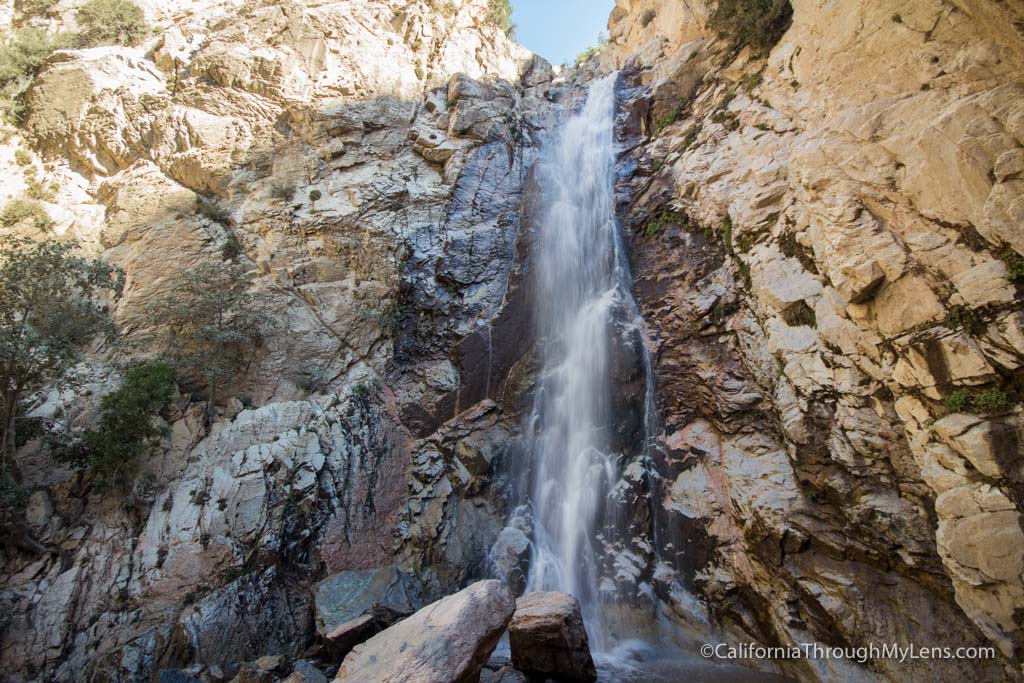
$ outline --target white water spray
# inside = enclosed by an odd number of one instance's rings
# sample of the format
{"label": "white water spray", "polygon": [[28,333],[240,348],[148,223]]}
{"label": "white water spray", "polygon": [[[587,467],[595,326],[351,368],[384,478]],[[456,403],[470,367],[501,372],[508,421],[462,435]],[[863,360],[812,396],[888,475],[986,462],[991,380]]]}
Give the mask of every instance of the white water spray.
{"label": "white water spray", "polygon": [[610,352],[617,333],[616,316],[636,317],[636,306],[631,293],[631,279],[614,212],[614,166],[616,151],[614,135],[615,75],[593,82],[583,110],[567,121],[540,166],[543,209],[536,242],[536,312],[543,366],[527,431],[534,464],[532,500],[535,523],[533,553],[527,590],[562,590],[579,598],[594,650],[605,648],[599,589],[601,579],[600,532],[612,515],[610,493],[618,477],[615,454],[611,452],[610,435],[613,420]]}

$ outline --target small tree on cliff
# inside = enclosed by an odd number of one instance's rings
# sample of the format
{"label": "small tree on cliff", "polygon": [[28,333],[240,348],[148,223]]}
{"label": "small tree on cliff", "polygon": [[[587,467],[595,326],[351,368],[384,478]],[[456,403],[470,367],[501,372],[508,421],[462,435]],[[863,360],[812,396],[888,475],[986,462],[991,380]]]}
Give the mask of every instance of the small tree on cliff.
{"label": "small tree on cliff", "polygon": [[211,262],[179,275],[166,295],[148,306],[152,321],[162,329],[155,340],[163,355],[182,372],[204,382],[208,389],[208,418],[220,388],[244,370],[262,338],[263,311],[254,297],[247,292],[247,281],[240,266]]}
{"label": "small tree on cliff", "polygon": [[99,296],[104,293],[120,296],[124,281],[123,273],[105,262],[74,256],[74,245],[51,242],[34,243],[21,238],[4,236],[0,249],[0,394],[0,408],[3,467],[0,474],[4,479],[5,490],[21,480],[14,460],[20,404],[26,392],[47,384],[65,387],[75,379],[71,370],[84,343],[103,331],[112,336],[114,329]]}

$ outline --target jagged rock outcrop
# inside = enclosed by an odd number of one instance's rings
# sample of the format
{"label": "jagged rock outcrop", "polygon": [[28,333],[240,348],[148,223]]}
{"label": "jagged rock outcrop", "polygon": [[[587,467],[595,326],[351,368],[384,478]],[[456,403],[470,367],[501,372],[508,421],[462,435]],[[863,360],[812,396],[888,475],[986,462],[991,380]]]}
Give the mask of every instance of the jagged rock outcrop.
{"label": "jagged rock outcrop", "polygon": [[[791,21],[777,43],[759,51],[736,43],[716,20],[714,3],[619,2],[609,24],[611,41],[599,58],[604,68],[623,67],[620,135],[627,152],[621,164],[620,213],[631,231],[637,296],[649,325],[664,424],[657,490],[658,564],[648,570],[660,608],[685,626],[711,619],[729,637],[785,644],[813,640],[846,645],[887,642],[996,647],[996,658],[902,663],[880,658],[866,663],[871,675],[897,681],[912,676],[1019,678],[1024,645],[1019,617],[1024,577],[1019,489],[1021,410],[1020,196],[1014,161],[1024,148],[1021,121],[1024,14],[1011,4],[861,2],[833,4],[793,1]],[[856,676],[845,662],[782,663],[787,672],[806,679]]]}

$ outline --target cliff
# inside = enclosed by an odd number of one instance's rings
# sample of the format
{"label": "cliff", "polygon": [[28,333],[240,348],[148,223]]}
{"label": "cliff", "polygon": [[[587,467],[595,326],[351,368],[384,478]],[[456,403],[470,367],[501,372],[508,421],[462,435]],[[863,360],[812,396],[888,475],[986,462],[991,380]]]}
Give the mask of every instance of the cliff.
{"label": "cliff", "polygon": [[[151,305],[169,292],[176,274],[226,262],[242,270],[268,330],[247,367],[205,407],[210,387],[185,376],[130,490],[114,495],[97,489],[89,475],[54,461],[46,438],[25,438],[16,455],[28,493],[24,523],[44,552],[6,544],[0,557],[0,653],[13,680],[150,681],[159,670],[198,665],[210,680],[230,662],[320,655],[336,608],[323,595],[372,574],[410,611],[488,575],[521,587],[531,522],[518,510],[529,460],[520,437],[535,375],[530,280],[538,180],[530,171],[545,141],[594,76],[618,70],[616,207],[626,238],[656,389],[660,431],[649,451],[627,442],[615,498],[631,515],[615,521],[627,540],[604,548],[607,574],[615,577],[616,630],[689,649],[709,639],[770,644],[993,646],[993,659],[745,662],[803,680],[1020,680],[1024,655],[1024,459],[1024,310],[1024,10],[1011,2],[765,0],[757,3],[617,0],[605,48],[573,70],[560,74],[508,38],[486,0],[350,0],[322,3],[271,1],[141,3],[151,30],[134,46],[58,50],[45,60],[26,93],[20,127],[7,126],[0,152],[3,204],[35,193],[40,176],[56,187],[39,200],[49,221],[14,220],[0,235],[64,241],[125,270],[125,292],[109,309],[131,353],[147,353]],[[124,350],[96,342],[85,353],[77,392],[39,386],[26,402],[26,417],[77,432],[96,424],[99,398],[122,383]],[[76,2],[61,0],[40,20],[7,3],[0,20],[74,30]],[[643,373],[623,361],[621,404],[642,403]]]}

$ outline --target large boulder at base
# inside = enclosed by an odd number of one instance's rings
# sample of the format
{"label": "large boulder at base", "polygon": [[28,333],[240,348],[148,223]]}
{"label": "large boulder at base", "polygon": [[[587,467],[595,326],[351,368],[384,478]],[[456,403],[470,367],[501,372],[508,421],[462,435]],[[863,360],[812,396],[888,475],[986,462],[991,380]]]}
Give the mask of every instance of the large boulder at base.
{"label": "large boulder at base", "polygon": [[373,569],[344,571],[327,578],[315,587],[315,600],[317,629],[337,658],[341,659],[354,647],[412,612],[404,590],[392,566]]}
{"label": "large boulder at base", "polygon": [[509,627],[511,654],[514,667],[532,677],[552,677],[560,680],[592,682],[596,680],[596,672],[589,648],[589,643],[582,618],[578,601],[574,596],[559,592],[532,592],[517,599],[515,613]]}
{"label": "large boulder at base", "polygon": [[459,592],[428,605],[411,616],[355,647],[344,660],[334,681],[388,683],[459,683],[475,681],[508,624],[514,610],[514,600],[507,587],[497,580],[479,581]]}

